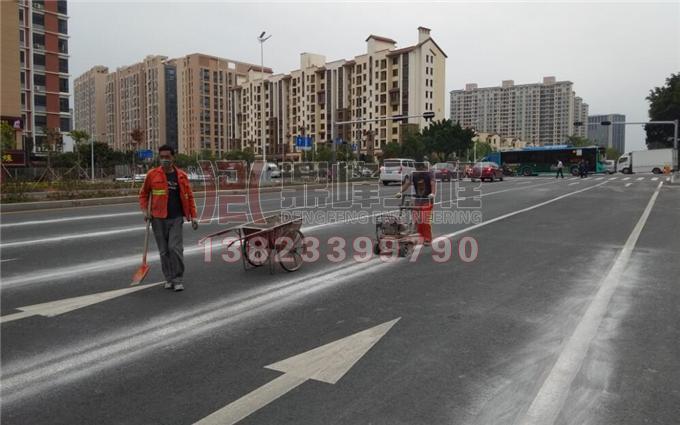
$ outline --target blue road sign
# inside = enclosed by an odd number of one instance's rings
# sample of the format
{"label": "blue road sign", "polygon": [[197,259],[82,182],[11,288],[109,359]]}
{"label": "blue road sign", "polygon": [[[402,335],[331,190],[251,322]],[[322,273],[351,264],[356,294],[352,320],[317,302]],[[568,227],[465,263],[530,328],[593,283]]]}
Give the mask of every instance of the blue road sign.
{"label": "blue road sign", "polygon": [[146,150],[141,150],[137,151],[137,155],[139,159],[153,159],[153,151],[148,149],[144,149]]}

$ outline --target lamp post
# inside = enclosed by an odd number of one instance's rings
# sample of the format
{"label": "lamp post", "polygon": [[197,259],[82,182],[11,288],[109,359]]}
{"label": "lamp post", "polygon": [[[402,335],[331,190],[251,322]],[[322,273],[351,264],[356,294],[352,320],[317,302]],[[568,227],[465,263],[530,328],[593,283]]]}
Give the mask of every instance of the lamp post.
{"label": "lamp post", "polygon": [[260,103],[260,109],[261,115],[260,119],[261,125],[261,133],[262,155],[263,160],[266,165],[266,148],[265,125],[265,121],[264,117],[265,113],[264,108],[264,71],[263,48],[264,43],[272,36],[270,35],[265,36],[266,31],[262,31],[258,39],[260,43],[261,51],[261,58],[260,81],[260,94],[261,98]]}
{"label": "lamp post", "polygon": [[93,183],[95,179],[94,162],[94,138],[90,138],[91,156],[91,180]]}

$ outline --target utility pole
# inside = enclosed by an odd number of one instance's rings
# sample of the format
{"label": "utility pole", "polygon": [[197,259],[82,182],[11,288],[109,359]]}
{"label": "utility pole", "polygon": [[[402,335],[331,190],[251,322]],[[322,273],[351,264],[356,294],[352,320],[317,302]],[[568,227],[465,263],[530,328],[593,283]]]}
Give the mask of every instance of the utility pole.
{"label": "utility pole", "polygon": [[264,42],[271,38],[271,34],[265,37],[265,31],[263,31],[258,38],[261,48],[261,57],[260,80],[260,111],[261,115],[260,119],[261,129],[262,157],[266,168],[266,156],[265,113],[265,106],[264,99],[265,101],[264,84],[264,69],[263,48]]}

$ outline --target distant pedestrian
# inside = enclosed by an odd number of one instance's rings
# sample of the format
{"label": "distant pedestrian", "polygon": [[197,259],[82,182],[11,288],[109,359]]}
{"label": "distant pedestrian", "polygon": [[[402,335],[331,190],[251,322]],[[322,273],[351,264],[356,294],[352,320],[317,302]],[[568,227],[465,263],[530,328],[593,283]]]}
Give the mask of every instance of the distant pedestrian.
{"label": "distant pedestrian", "polygon": [[582,159],[579,163],[578,168],[579,170],[579,174],[580,178],[584,178],[587,177],[587,166],[585,160]]}
{"label": "distant pedestrian", "polygon": [[[194,198],[187,174],[174,165],[174,149],[166,144],[159,148],[159,155],[161,166],[151,169],[147,174],[139,196],[140,204],[146,220],[151,220],[151,224],[160,256],[162,271],[166,280],[165,288],[180,291],[184,290],[183,283],[184,264],[183,255],[183,236],[182,229],[184,218],[191,222],[194,230],[198,228],[197,213]],[[147,214],[147,206],[151,201],[151,215]]]}
{"label": "distant pedestrian", "polygon": [[563,169],[563,164],[561,160],[558,160],[558,162],[556,168],[557,169],[556,178],[559,178],[560,176],[563,178],[564,178]]}

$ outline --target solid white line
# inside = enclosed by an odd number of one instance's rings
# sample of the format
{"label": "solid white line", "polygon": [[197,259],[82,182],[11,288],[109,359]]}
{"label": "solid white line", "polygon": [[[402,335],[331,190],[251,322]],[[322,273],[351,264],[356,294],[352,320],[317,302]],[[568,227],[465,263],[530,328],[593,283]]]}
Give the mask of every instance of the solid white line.
{"label": "solid white line", "polygon": [[0,243],[0,248],[4,249],[24,246],[29,245],[36,245],[57,242],[62,242],[67,240],[71,240],[89,238],[95,238],[142,230],[146,227],[143,226],[134,226],[130,227],[121,228],[105,231],[77,234],[61,235],[54,237],[39,239],[19,241],[4,243]]}
{"label": "solid white line", "polygon": [[628,187],[632,185],[632,183],[627,183],[626,182],[625,187]]}
{"label": "solid white line", "polygon": [[[43,281],[50,281],[88,274],[105,272],[139,264],[140,258],[139,254],[132,255],[91,262],[47,270],[39,270],[35,272],[7,278],[3,278],[0,285],[3,288],[15,287]],[[325,227],[363,220],[365,217],[361,217],[344,220],[341,220],[303,228],[304,234],[309,233]],[[546,183],[541,183],[531,186],[512,187],[507,189],[486,193],[482,193],[478,196],[482,197],[517,190],[554,184],[554,181]],[[185,257],[205,252],[206,247],[197,245],[185,248],[184,253]],[[150,255],[148,259],[150,263],[158,262],[160,258],[156,255]],[[395,212],[399,210],[394,210],[375,213],[366,217],[373,217],[379,215]],[[212,243],[212,248],[217,249],[221,247],[222,241],[221,239]]]}
{"label": "solid white line", "polygon": [[4,259],[0,260],[0,263],[14,261],[18,259],[16,258],[11,258],[9,259]]}
{"label": "solid white line", "polygon": [[[77,380],[102,370],[137,358],[158,348],[170,345],[177,346],[205,333],[241,320],[247,320],[261,313],[273,311],[278,307],[354,279],[359,279],[363,282],[371,282],[382,269],[398,262],[386,262],[376,257],[366,262],[350,264],[340,263],[305,276],[289,279],[263,287],[243,292],[227,299],[214,302],[189,311],[185,310],[142,322],[136,327],[127,327],[111,335],[101,336],[82,345],[57,352],[42,353],[30,358],[22,358],[15,364],[4,364],[3,388],[5,392],[3,402],[8,403],[43,392],[53,387]],[[592,189],[605,183],[599,184],[562,195],[529,207],[506,214],[443,236],[452,237],[549,204],[573,195]]]}
{"label": "solid white line", "polygon": [[87,220],[105,218],[109,218],[122,216],[137,215],[141,216],[142,213],[139,210],[134,212],[124,212],[112,214],[106,214],[82,216],[77,216],[60,218],[41,220],[35,220],[13,223],[8,223],[0,224],[0,228],[35,225],[59,223],[63,222]]}
{"label": "solid white line", "polygon": [[573,380],[580,369],[589,347],[606,313],[613,294],[622,278],[635,246],[653,207],[663,183],[659,182],[640,218],[629,236],[611,268],[602,281],[587,310],[563,348],[557,360],[529,408],[521,425],[552,425],[563,407],[564,402],[570,391]]}

